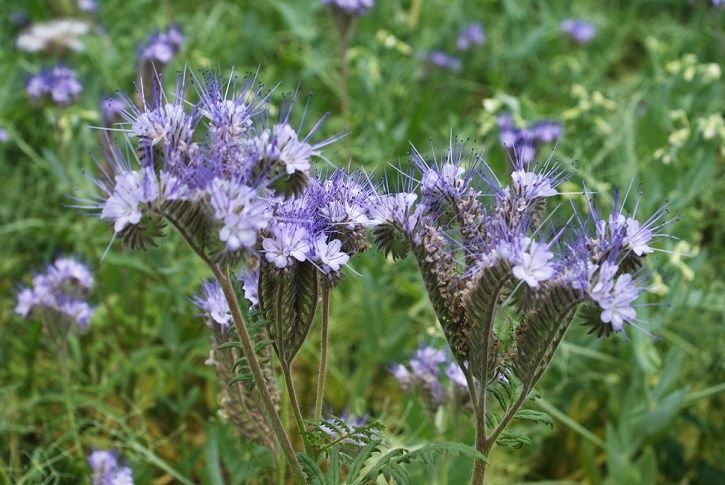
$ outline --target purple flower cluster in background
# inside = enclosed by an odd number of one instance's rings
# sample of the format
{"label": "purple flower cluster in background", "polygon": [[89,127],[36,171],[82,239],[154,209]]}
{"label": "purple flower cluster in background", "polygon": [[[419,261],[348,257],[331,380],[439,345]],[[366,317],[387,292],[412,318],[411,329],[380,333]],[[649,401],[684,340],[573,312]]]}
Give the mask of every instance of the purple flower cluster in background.
{"label": "purple flower cluster in background", "polygon": [[88,462],[92,470],[91,481],[92,485],[134,485],[132,469],[126,464],[120,463],[116,452],[107,450],[96,450],[88,455]]}
{"label": "purple flower cluster in background", "polygon": [[[659,234],[655,232],[670,221],[661,222],[664,207],[643,223],[625,213],[617,195],[612,215],[605,220],[590,201],[589,219],[579,214],[574,217],[577,222],[558,227],[551,222],[539,227],[544,200],[558,194],[557,188],[567,176],[553,161],[529,167],[516,159],[510,185],[502,185],[479,154],[467,160],[461,146],[452,143],[443,159],[427,162],[417,151],[411,156],[421,176],[409,175],[419,181],[420,196],[411,189],[384,198],[389,216],[374,230],[384,252],[391,251],[391,230],[403,234],[422,264],[440,279],[438,290],[443,300],[461,301],[456,274],[468,281],[490,268],[503,268],[528,292],[547,294],[557,288],[571,288],[581,299],[599,306],[601,329],[618,331],[637,318],[633,303],[645,287],[636,271],[641,265],[641,258],[652,252],[651,243]],[[494,194],[490,208],[483,205],[484,194]],[[455,254],[467,262],[460,268]]]}
{"label": "purple flower cluster in background", "polygon": [[321,0],[322,4],[330,8],[336,9],[350,15],[356,15],[358,16],[366,14],[368,10],[374,6],[374,0]]}
{"label": "purple flower cluster in background", "polygon": [[151,35],[146,42],[139,47],[139,53],[142,61],[156,63],[163,65],[169,64],[180,49],[185,40],[183,34],[178,26],[172,26],[165,32],[158,32]]}
{"label": "purple flower cluster in background", "polygon": [[534,161],[537,155],[538,149],[541,144],[556,142],[562,136],[563,130],[562,125],[557,122],[549,120],[542,120],[534,123],[527,127],[517,127],[512,117],[507,115],[501,116],[497,119],[499,130],[499,139],[502,146],[509,151],[514,160],[520,160],[523,164],[527,165]]}
{"label": "purple flower cluster in background", "polygon": [[32,286],[21,290],[18,294],[15,310],[22,318],[41,317],[48,324],[54,325],[58,323],[74,324],[79,331],[86,331],[94,310],[85,300],[93,285],[93,278],[89,270],[85,265],[69,258],[60,258],[48,266],[45,272],[34,276]]}
{"label": "purple flower cluster in background", "polygon": [[[465,376],[459,365],[443,350],[437,349],[431,346],[422,346],[416,350],[414,355],[407,364],[396,364],[390,367],[390,371],[400,383],[402,388],[407,391],[414,389],[418,389],[425,403],[434,409],[444,404],[448,397],[447,391],[455,393],[456,389],[465,391],[467,384]],[[452,383],[454,387],[450,389],[448,382]]]}
{"label": "purple flower cluster in background", "polygon": [[593,39],[596,34],[596,27],[591,23],[585,20],[579,19],[566,19],[561,22],[560,27],[561,32],[565,34],[574,41],[580,44],[587,44]]}
{"label": "purple flower cluster in background", "polygon": [[462,70],[462,63],[460,59],[442,51],[431,51],[426,53],[421,54],[420,59],[422,61],[426,64],[439,69],[449,70],[455,72]]}
{"label": "purple flower cluster in background", "polygon": [[477,46],[483,45],[485,38],[484,27],[479,23],[472,23],[465,26],[460,33],[457,42],[457,46],[460,51],[465,51]]}
{"label": "purple flower cluster in background", "polygon": [[65,105],[69,104],[77,99],[82,89],[82,84],[78,79],[75,72],[71,69],[62,65],[58,65],[51,68],[44,68],[36,74],[30,77],[26,85],[26,91],[32,100],[38,101],[44,98],[48,98],[58,105]]}

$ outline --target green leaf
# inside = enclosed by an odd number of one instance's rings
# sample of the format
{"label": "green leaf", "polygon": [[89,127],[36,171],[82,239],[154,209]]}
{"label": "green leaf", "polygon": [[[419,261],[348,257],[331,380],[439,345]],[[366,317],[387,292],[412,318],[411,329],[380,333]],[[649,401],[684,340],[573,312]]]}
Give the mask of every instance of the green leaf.
{"label": "green leaf", "polygon": [[517,419],[525,420],[537,423],[542,423],[546,425],[550,428],[553,428],[554,423],[552,417],[546,413],[539,411],[527,409],[521,409],[514,414],[514,418]]}
{"label": "green leaf", "polygon": [[303,453],[298,453],[297,458],[310,485],[327,485],[328,482],[316,461],[308,455]]}
{"label": "green leaf", "polygon": [[361,471],[364,466],[366,461],[370,458],[372,454],[379,451],[379,447],[382,443],[382,439],[375,439],[369,443],[358,453],[350,466],[346,483],[350,485],[354,484],[359,476]]}
{"label": "green leaf", "polygon": [[497,445],[513,448],[520,448],[524,446],[532,445],[532,440],[528,436],[518,433],[511,431],[504,431],[499,437],[496,441]]}

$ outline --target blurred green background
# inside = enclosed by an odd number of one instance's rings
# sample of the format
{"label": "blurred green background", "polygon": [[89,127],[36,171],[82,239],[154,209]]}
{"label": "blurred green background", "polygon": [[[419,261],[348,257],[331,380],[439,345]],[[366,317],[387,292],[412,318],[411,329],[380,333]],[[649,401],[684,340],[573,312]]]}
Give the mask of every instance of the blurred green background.
{"label": "blurred green background", "polygon": [[[639,308],[650,336],[635,330],[600,341],[573,327],[540,385],[537,406],[555,417],[554,429],[527,425],[533,444],[520,450],[496,449],[488,475],[492,483],[725,483],[723,323],[725,316],[725,254],[723,80],[725,10],[703,1],[630,0],[565,2],[442,0],[381,1],[360,21],[348,52],[350,112],[342,114],[337,31],[329,13],[317,0],[223,1],[100,0],[97,16],[79,13],[74,1],[4,1],[0,7],[0,126],[10,134],[0,151],[0,483],[80,483],[90,470],[72,445],[77,438],[84,449],[116,448],[128,459],[138,483],[247,483],[270,459],[261,449],[239,443],[217,413],[215,373],[206,365],[208,334],[189,298],[208,274],[174,235],[149,252],[133,253],[114,243],[104,261],[100,259],[112,236],[107,224],[68,206],[95,190],[88,176],[98,172],[100,99],[119,90],[130,92],[138,65],[137,46],[153,31],[177,23],[188,39],[165,75],[171,85],[176,69],[259,71],[262,79],[282,91],[310,92],[309,117],[331,112],[323,136],[349,128],[352,134],[326,152],[337,166],[363,167],[380,177],[388,164],[406,163],[409,142],[426,151],[430,139],[442,146],[452,133],[485,149],[490,164],[504,170],[507,158],[498,143],[495,116],[509,111],[527,121],[547,117],[562,122],[566,130],[553,155],[576,172],[565,188],[570,193],[586,187],[605,194],[632,181],[643,184],[642,215],[669,201],[677,220],[668,230],[674,236],[652,260],[653,301],[668,305]],[[361,277],[350,272],[332,298],[331,358],[326,400],[332,412],[367,414],[386,423],[390,439],[409,446],[429,440],[472,440],[472,427],[464,415],[430,420],[415,396],[403,393],[385,366],[408,359],[418,344],[442,338],[412,260],[394,265],[372,249],[351,263]],[[88,333],[71,341],[71,393],[64,393],[57,361],[42,340],[40,323],[26,323],[13,313],[17,287],[59,254],[75,255],[90,264],[98,283],[92,299],[99,306]],[[25,77],[55,58],[16,50],[18,27],[9,20],[14,11],[24,11],[34,22],[57,17],[83,18],[93,25],[84,50],[61,59],[79,72],[85,87],[80,101],[68,107],[31,106],[24,91]],[[418,56],[432,49],[454,52],[458,30],[473,20],[485,24],[486,45],[461,54],[461,72],[427,69]],[[318,340],[315,329],[296,362],[298,388],[304,407],[313,405]],[[452,457],[417,473],[419,483],[464,483],[470,470]],[[596,24],[599,33],[588,46],[575,45],[558,32],[561,19],[582,17]]]}

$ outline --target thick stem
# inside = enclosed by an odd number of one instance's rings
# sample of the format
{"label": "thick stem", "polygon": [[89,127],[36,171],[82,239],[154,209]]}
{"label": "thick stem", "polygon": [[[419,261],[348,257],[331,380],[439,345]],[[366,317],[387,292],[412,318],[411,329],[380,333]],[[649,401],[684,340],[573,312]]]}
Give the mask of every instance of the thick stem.
{"label": "thick stem", "polygon": [[322,311],[321,334],[321,345],[316,397],[315,405],[314,418],[317,422],[321,420],[326,374],[328,343],[329,319],[329,294],[330,290],[327,286],[323,285],[322,294]]}
{"label": "thick stem", "polygon": [[229,306],[231,314],[242,344],[244,355],[248,363],[263,404],[268,415],[274,432],[286,457],[295,482],[299,484],[307,483],[288,435],[285,430],[268,388],[260,365],[255,352],[255,347],[247,329],[230,279],[227,273],[221,270],[217,265],[213,265],[211,268],[222,289]]}

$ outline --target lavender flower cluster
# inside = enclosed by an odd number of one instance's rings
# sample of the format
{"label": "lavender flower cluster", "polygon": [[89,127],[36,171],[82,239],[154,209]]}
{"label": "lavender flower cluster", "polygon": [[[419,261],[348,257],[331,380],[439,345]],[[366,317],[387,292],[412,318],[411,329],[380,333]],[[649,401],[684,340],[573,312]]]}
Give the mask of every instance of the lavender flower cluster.
{"label": "lavender flower cluster", "polygon": [[88,455],[88,462],[92,470],[91,481],[92,485],[134,485],[132,469],[126,464],[121,463],[116,452],[107,450],[96,450]]}
{"label": "lavender flower cluster", "polygon": [[[466,378],[458,363],[451,359],[445,351],[429,346],[419,347],[407,365],[398,363],[392,366],[390,370],[405,391],[416,389],[420,392],[423,400],[430,408],[434,409],[446,403],[449,398],[459,399],[461,393],[466,393],[467,385]],[[453,384],[452,388],[448,383]]]}
{"label": "lavender flower cluster", "polygon": [[235,76],[226,84],[211,76],[198,90],[199,100],[192,103],[185,100],[187,88],[186,79],[182,77],[174,94],[157,96],[154,102],[139,109],[129,100],[122,114],[127,138],[139,148],[135,168],[118,153],[111,172],[98,184],[105,193],[99,203],[101,218],[111,221],[117,234],[138,235],[149,227],[150,220],[165,216],[179,225],[185,223],[181,219],[194,216],[196,236],[207,238],[206,230],[212,228],[224,254],[238,254],[253,249],[257,241],[257,233],[268,226],[271,215],[270,202],[276,195],[270,184],[288,185],[292,180],[304,185],[308,177],[312,158],[320,155],[327,141],[312,145],[310,139],[318,125],[306,136],[301,136],[290,124],[291,104],[285,108],[278,122],[270,126],[267,121],[269,94],[250,77],[237,87]]}
{"label": "lavender flower cluster", "polygon": [[539,147],[543,144],[555,142],[562,136],[563,130],[562,125],[554,121],[548,120],[544,120],[538,121],[526,127],[517,127],[512,116],[500,116],[497,120],[499,131],[499,140],[502,146],[508,151],[514,160],[520,160],[524,165],[528,165],[536,158]]}
{"label": "lavender flower cluster", "polygon": [[163,65],[169,64],[181,48],[185,39],[179,27],[175,26],[171,26],[166,32],[158,32],[151,35],[146,42],[139,47],[139,54],[142,61],[156,63]]}
{"label": "lavender flower cluster", "polygon": [[21,289],[17,298],[16,313],[25,319],[35,316],[43,318],[48,324],[68,326],[72,324],[80,331],[86,331],[94,310],[85,300],[93,285],[93,278],[89,270],[85,265],[69,258],[60,258],[48,266],[45,272],[34,276],[32,287]]}
{"label": "lavender flower cluster", "polygon": [[34,102],[47,97],[55,103],[61,105],[66,105],[76,100],[82,90],[82,84],[78,79],[76,73],[71,69],[62,65],[58,65],[51,68],[44,68],[39,72],[31,77],[26,84],[26,92]]}
{"label": "lavender flower cluster", "polygon": [[[440,318],[449,319],[443,326],[467,325],[466,307],[474,297],[482,278],[496,277],[516,283],[514,289],[524,288],[526,304],[539,304],[556,289],[570,289],[577,303],[590,302],[600,308],[599,332],[621,331],[625,324],[636,321],[635,301],[645,287],[636,270],[642,266],[642,258],[654,250],[649,245],[657,235],[664,208],[642,223],[623,212],[623,205],[616,196],[614,210],[610,216],[602,217],[590,201],[588,219],[577,213],[574,222],[558,227],[542,221],[545,200],[558,194],[557,188],[567,176],[553,161],[527,168],[520,160],[516,161],[510,185],[502,185],[478,154],[467,160],[462,146],[452,143],[442,160],[429,163],[416,151],[411,157],[420,172],[419,193],[411,185],[404,191],[383,196],[386,213],[385,222],[376,228],[376,238],[384,251],[400,255],[409,247],[413,250],[425,279]],[[491,206],[485,208],[482,199],[485,193],[493,193]]]}
{"label": "lavender flower cluster", "polygon": [[358,16],[365,15],[374,5],[374,0],[321,0],[322,5],[324,5],[328,7],[342,12],[348,15],[353,15]]}

